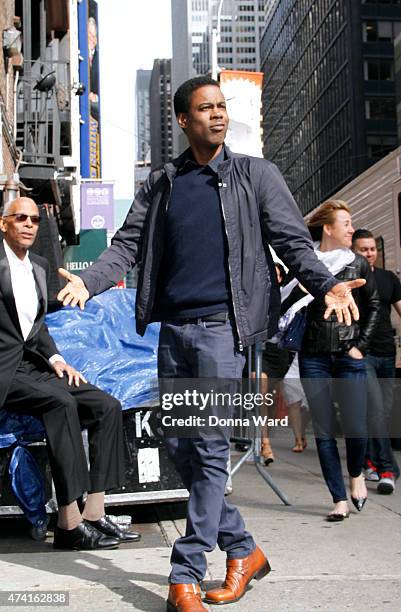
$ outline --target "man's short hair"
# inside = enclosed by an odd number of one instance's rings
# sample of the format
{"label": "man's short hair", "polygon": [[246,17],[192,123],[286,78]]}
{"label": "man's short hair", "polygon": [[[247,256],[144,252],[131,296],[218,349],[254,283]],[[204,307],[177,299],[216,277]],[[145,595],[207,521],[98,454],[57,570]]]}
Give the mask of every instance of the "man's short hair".
{"label": "man's short hair", "polygon": [[202,87],[210,85],[220,87],[219,82],[207,75],[199,76],[190,79],[181,84],[175,93],[174,98],[174,110],[176,117],[180,113],[188,113],[190,106],[190,100],[193,92]]}
{"label": "man's short hair", "polygon": [[374,235],[373,234],[370,230],[366,229],[357,229],[354,233],[352,237],[352,244],[354,245],[357,240],[360,239],[370,239],[370,238],[374,239]]}
{"label": "man's short hair", "polygon": [[0,206],[0,216],[8,215],[7,214],[8,212],[12,206],[15,201],[16,198],[12,199],[14,200],[10,200],[4,203],[3,204],[1,208]]}

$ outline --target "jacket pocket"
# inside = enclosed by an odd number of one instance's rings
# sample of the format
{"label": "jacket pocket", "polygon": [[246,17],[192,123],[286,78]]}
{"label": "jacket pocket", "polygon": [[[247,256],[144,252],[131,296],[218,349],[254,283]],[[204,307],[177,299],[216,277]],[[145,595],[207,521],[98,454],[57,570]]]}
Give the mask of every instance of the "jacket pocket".
{"label": "jacket pocket", "polygon": [[359,326],[353,324],[349,326],[342,325],[337,328],[338,338],[340,342],[357,339],[359,336]]}

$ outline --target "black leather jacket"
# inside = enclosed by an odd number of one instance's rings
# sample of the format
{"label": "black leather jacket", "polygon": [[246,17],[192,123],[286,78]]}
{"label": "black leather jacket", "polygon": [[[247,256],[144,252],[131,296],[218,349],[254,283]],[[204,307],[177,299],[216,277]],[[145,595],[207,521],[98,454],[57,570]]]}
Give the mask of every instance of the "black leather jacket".
{"label": "black leather jacket", "polygon": [[359,349],[362,354],[367,354],[370,338],[378,320],[380,307],[380,301],[374,276],[366,259],[360,255],[356,255],[355,260],[335,277],[340,281],[346,281],[358,278],[363,278],[367,281],[364,286],[352,292],[360,313],[360,318],[358,322],[353,321],[351,325],[347,326],[343,323],[338,323],[336,316],[332,314],[328,320],[324,320],[325,304],[322,299],[316,299],[307,306],[307,320],[303,343],[302,352],[312,354],[324,352],[337,353],[345,352],[354,346]]}

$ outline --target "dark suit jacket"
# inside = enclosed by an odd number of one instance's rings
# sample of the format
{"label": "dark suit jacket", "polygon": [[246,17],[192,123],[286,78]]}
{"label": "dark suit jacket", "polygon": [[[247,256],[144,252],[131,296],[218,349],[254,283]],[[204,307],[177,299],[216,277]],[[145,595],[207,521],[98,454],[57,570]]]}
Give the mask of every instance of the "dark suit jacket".
{"label": "dark suit jacket", "polygon": [[2,240],[0,243],[0,409],[4,404],[10,384],[21,361],[25,350],[26,354],[30,353],[41,360],[51,372],[52,369],[47,359],[58,352],[57,348],[47,329],[44,319],[47,309],[47,278],[49,267],[47,260],[33,253],[29,255],[37,285],[40,308],[31,332],[25,341],[24,340],[20,326],[12,288],[10,269]]}

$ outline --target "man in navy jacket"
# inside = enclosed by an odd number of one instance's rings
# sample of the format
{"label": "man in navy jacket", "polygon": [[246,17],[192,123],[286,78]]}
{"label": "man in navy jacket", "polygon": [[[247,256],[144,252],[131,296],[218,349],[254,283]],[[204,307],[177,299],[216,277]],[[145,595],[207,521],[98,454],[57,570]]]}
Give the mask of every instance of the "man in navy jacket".
{"label": "man in navy jacket", "polygon": [[[244,348],[274,335],[279,312],[279,295],[269,243],[312,295],[326,295],[327,315],[334,309],[340,320],[359,316],[350,291],[364,282],[339,283],[315,257],[309,234],[298,209],[277,168],[265,160],[231,153],[224,143],[228,122],[225,100],[218,83],[209,77],[197,77],[182,84],[173,98],[178,123],[187,136],[190,148],[177,159],[154,170],[136,196],[122,228],[113,237],[112,244],[80,278],[65,271],[60,272],[69,282],[58,296],[63,302],[83,308],[86,300],[112,286],[136,263],[139,267],[136,312],[137,330],[142,335],[150,321],[161,321],[158,361],[159,378],[241,378],[244,361]],[[185,437],[178,436],[165,439],[170,455],[190,493],[186,534],[177,540],[173,548],[168,609],[182,612],[204,610],[199,585],[206,572],[205,553],[217,545],[227,553],[227,575],[222,587],[206,592],[206,602],[220,604],[234,602],[242,597],[250,580],[264,577],[270,569],[267,559],[245,528],[243,520],[237,509],[224,500],[229,450],[229,438]]]}

